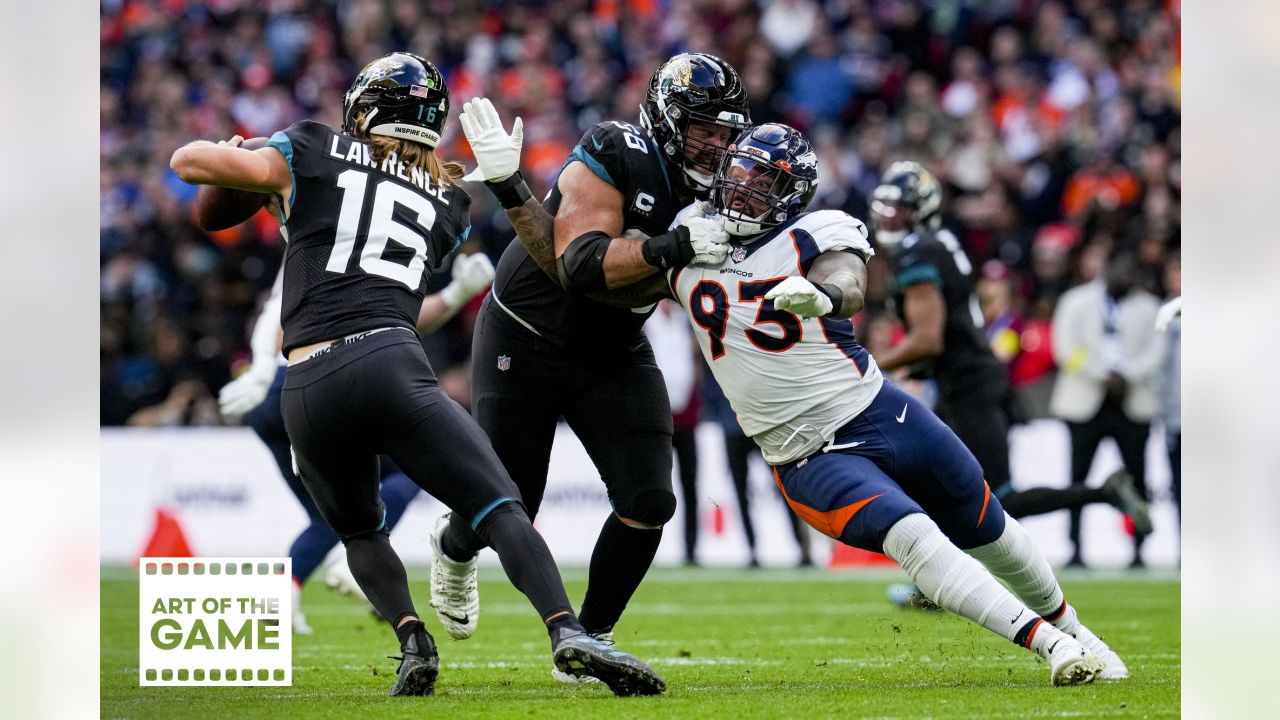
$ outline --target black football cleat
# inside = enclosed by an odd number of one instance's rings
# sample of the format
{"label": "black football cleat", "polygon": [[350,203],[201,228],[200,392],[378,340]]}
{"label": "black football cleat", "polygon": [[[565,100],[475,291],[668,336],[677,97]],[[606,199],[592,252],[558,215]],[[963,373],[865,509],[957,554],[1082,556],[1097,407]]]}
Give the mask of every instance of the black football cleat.
{"label": "black football cleat", "polygon": [[1102,489],[1112,505],[1132,518],[1135,533],[1142,536],[1152,534],[1152,525],[1149,509],[1149,505],[1138,489],[1133,476],[1122,468],[1105,479]]}
{"label": "black football cleat", "polygon": [[439,660],[436,646],[432,637],[423,627],[419,627],[406,641],[402,648],[402,657],[398,658],[401,662],[397,672],[397,677],[389,691],[389,696],[425,696],[433,693],[439,670]]}
{"label": "black football cleat", "polygon": [[608,642],[588,634],[575,634],[565,638],[556,645],[553,656],[554,664],[559,671],[572,677],[595,677],[604,683],[618,696],[654,695],[661,694],[665,689],[665,683],[652,668],[630,654],[616,649]]}

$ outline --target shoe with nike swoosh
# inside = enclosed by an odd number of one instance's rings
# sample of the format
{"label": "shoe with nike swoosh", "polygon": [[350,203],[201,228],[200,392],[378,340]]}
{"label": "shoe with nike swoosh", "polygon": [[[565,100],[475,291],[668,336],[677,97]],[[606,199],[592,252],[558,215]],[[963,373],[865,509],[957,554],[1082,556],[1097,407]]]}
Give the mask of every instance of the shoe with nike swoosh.
{"label": "shoe with nike swoosh", "polygon": [[477,558],[473,557],[469,562],[458,562],[448,557],[442,550],[441,537],[448,527],[451,514],[447,513],[438,518],[429,540],[433,553],[431,576],[431,597],[430,604],[434,609],[438,618],[448,634],[455,639],[467,639],[475,633],[478,624],[479,600],[477,577]]}

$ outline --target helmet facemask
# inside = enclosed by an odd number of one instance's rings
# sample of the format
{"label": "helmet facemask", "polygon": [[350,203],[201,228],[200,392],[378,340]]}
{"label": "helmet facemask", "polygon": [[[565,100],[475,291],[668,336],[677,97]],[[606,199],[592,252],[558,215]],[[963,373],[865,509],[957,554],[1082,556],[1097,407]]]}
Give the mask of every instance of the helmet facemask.
{"label": "helmet facemask", "polygon": [[679,167],[681,184],[699,198],[707,197],[725,149],[734,137],[749,126],[745,89],[733,68],[719,59],[702,53],[686,53],[672,57],[655,71],[645,100],[641,107],[641,124],[649,133],[665,157]]}
{"label": "helmet facemask", "polygon": [[879,184],[873,191],[870,205],[872,225],[875,231],[875,241],[886,248],[895,248],[911,233],[926,230],[935,230],[940,226],[941,188],[936,179],[919,163],[912,161],[900,161],[891,164],[882,176]]}
{"label": "helmet facemask", "polygon": [[911,209],[900,201],[901,195],[899,188],[891,185],[883,185],[875,189],[870,204],[871,217],[876,243],[888,249],[896,248],[912,231]]}
{"label": "helmet facemask", "polygon": [[670,106],[665,109],[663,121],[670,131],[671,138],[665,151],[677,159],[688,187],[699,195],[704,195],[711,190],[715,175],[723,160],[728,146],[737,134],[748,126],[744,115],[731,112],[722,112],[716,117],[687,111],[678,106]]}
{"label": "helmet facemask", "polygon": [[787,169],[742,151],[730,151],[725,156],[712,188],[712,204],[723,219],[726,232],[739,237],[749,237],[759,235],[779,225],[795,214],[792,206],[803,202],[808,189],[808,181],[798,178]]}

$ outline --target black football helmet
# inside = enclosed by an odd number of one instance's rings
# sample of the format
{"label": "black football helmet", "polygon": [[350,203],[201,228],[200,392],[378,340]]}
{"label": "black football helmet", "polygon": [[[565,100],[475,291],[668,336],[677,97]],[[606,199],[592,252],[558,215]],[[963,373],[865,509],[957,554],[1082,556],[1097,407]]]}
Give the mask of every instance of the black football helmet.
{"label": "black football helmet", "polygon": [[[701,197],[708,192],[728,141],[750,125],[745,88],[737,72],[725,61],[705,53],[683,53],[670,58],[652,74],[645,102],[641,106],[640,123],[651,135],[663,153],[682,170],[681,176],[685,186]],[[691,138],[689,130],[694,123],[727,128],[730,132],[721,134],[725,140]]]}
{"label": "black football helmet", "polygon": [[880,182],[873,192],[870,207],[876,242],[887,247],[894,247],[913,231],[937,229],[941,224],[940,210],[942,198],[941,184],[920,163],[912,161],[899,161],[891,164],[882,175]]}
{"label": "black football helmet", "polygon": [[412,53],[396,52],[377,59],[365,66],[344,96],[343,131],[354,134],[357,117],[363,112],[365,116],[360,131],[412,141],[434,148],[438,145],[449,110],[449,92],[442,73],[429,61]]}
{"label": "black football helmet", "polygon": [[713,183],[710,202],[714,210],[723,217],[725,231],[732,235],[746,237],[758,235],[792,219],[804,212],[814,197],[818,183],[817,154],[803,134],[788,125],[769,123],[749,129],[729,145]]}

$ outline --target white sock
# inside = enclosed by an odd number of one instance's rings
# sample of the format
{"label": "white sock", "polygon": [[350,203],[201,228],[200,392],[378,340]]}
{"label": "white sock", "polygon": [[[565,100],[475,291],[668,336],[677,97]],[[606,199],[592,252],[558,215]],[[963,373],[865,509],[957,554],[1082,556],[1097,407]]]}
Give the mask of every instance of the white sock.
{"label": "white sock", "polygon": [[982,563],[997,577],[1007,583],[1013,592],[1036,613],[1053,623],[1055,627],[1069,633],[1073,631],[1077,623],[1075,610],[1066,604],[1063,593],[1051,567],[1026,530],[1014,519],[1005,513],[1006,528],[997,541],[966,551],[973,557]]}
{"label": "white sock", "polygon": [[1062,637],[1062,633],[1041,619],[1039,615],[1022,603],[976,560],[954,546],[930,518],[919,512],[900,519],[889,531],[884,542],[884,553],[899,563],[924,594],[946,610],[969,619],[990,630],[1045,657],[1053,641]]}

